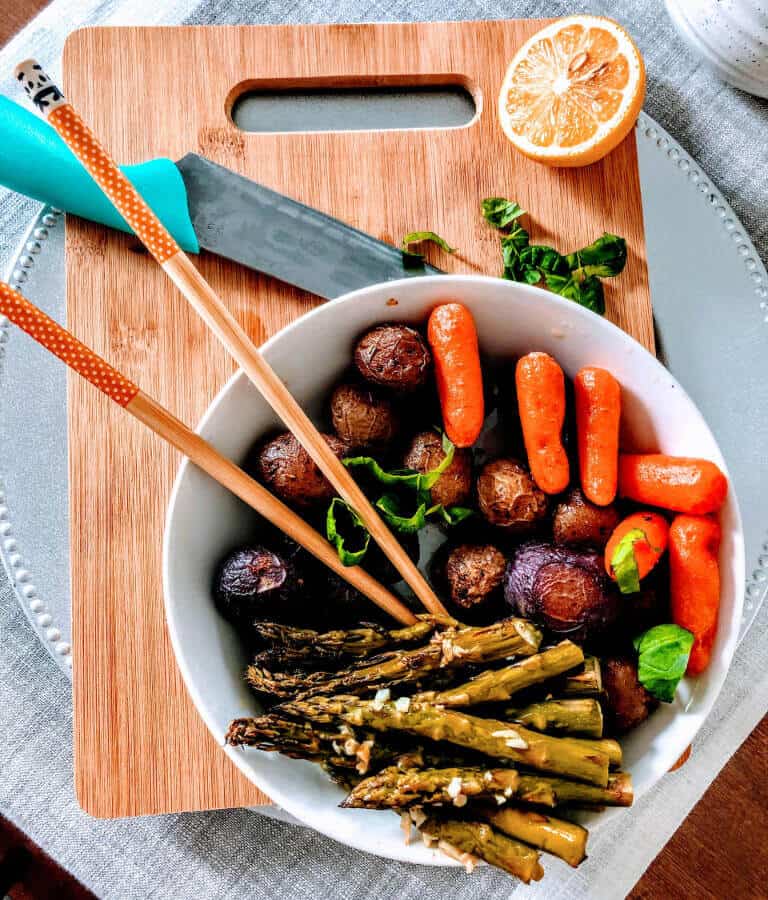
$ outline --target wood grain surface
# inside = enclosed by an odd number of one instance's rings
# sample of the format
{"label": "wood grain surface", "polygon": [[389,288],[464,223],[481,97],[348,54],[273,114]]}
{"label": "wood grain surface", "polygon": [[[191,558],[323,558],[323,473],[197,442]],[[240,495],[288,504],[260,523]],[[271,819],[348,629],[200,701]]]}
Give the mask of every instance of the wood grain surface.
{"label": "wood grain surface", "polygon": [[[479,216],[479,199],[492,194],[512,195],[533,213],[533,238],[573,250],[607,229],[628,238],[629,261],[619,285],[608,288],[609,316],[651,348],[653,343],[634,135],[603,162],[585,170],[557,171],[532,164],[510,148],[495,120],[495,99],[507,62],[516,47],[541,24],[533,21],[345,26],[131,29],[100,28],[74,32],[65,46],[63,88],[118,161],[131,163],[162,154],[177,159],[191,149],[394,243],[414,228],[435,229],[461,250],[456,258],[435,258],[435,263],[459,272],[499,272],[498,238]],[[239,775],[200,721],[183,687],[166,633],[162,607],[161,553],[164,513],[179,458],[84,383],[69,381],[69,411],[76,784],[81,805],[96,816],[120,816],[258,803],[264,798]],[[135,239],[75,220],[67,230],[67,321],[74,332],[186,422],[194,424],[234,367],[230,359],[151,260],[136,251]],[[482,112],[468,128],[441,130],[297,134],[241,134],[226,114],[237,93],[258,75],[273,87],[312,78],[315,85],[440,80],[466,82]],[[202,257],[200,268],[257,343],[312,306],[312,297],[214,257]]]}

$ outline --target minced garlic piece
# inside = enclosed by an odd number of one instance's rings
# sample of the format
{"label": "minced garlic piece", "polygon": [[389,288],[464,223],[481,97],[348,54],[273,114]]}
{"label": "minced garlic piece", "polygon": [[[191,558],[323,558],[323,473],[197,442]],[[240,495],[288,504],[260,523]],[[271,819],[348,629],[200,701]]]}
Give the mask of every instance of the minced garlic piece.
{"label": "minced garlic piece", "polygon": [[462,787],[462,780],[458,775],[452,778],[447,787],[447,793],[450,798],[455,800],[456,797],[461,793]]}
{"label": "minced garlic piece", "polygon": [[492,733],[492,737],[506,738],[505,742],[508,747],[515,749],[528,749],[528,743],[522,738],[518,732],[512,729],[503,729]]}

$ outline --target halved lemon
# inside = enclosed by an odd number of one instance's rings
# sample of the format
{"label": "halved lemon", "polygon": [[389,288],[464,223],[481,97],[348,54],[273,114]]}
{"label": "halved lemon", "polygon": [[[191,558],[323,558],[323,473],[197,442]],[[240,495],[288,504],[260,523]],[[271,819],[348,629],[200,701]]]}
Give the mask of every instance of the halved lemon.
{"label": "halved lemon", "polygon": [[632,129],[643,103],[645,88],[645,69],[640,52],[625,30],[611,19],[588,15],[578,15],[561,19],[541,29],[520,48],[508,68],[499,97],[498,111],[502,128],[512,143],[526,156],[552,166],[580,166],[596,162],[617,146]]}

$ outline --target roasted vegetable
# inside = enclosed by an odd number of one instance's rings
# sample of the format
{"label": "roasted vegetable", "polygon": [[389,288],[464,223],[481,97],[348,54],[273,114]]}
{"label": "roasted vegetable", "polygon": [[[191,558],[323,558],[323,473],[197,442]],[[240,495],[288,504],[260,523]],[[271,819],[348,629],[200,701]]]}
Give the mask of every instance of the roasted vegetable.
{"label": "roasted vegetable", "polygon": [[606,716],[606,725],[609,732],[616,734],[623,734],[641,724],[658,705],[658,702],[639,681],[637,667],[629,657],[612,657],[602,661],[603,683],[605,691],[604,711]]}
{"label": "roasted vegetable", "polygon": [[566,635],[578,641],[596,638],[617,621],[621,608],[620,593],[605,572],[602,555],[590,550],[580,550],[538,542],[529,542],[519,547],[507,568],[505,584],[505,597],[511,608],[559,635]]}
{"label": "roasted vegetable", "polygon": [[463,305],[455,302],[438,305],[431,313],[428,323],[428,338],[435,362],[435,375],[445,433],[458,448],[472,447],[481,432],[485,416],[484,407],[483,379],[476,326],[471,312]]}
{"label": "roasted vegetable", "polygon": [[566,409],[565,383],[563,370],[551,356],[542,352],[531,352],[518,361],[515,374],[518,408],[529,465],[533,478],[538,487],[547,494],[558,494],[568,486],[570,474],[568,458],[564,448],[562,435]]}
{"label": "roasted vegetable", "polygon": [[621,521],[614,530],[605,548],[605,562],[606,570],[617,583],[621,592],[625,594],[639,593],[641,582],[657,564],[665,551],[668,543],[669,527],[667,520],[660,514],[648,510],[632,514]]}
{"label": "roasted vegetable", "polygon": [[712,518],[705,516],[681,515],[675,518],[670,529],[671,610],[674,622],[690,631],[695,639],[688,665],[688,674],[700,674],[709,664],[717,629],[720,601],[720,575],[718,558],[721,538],[720,525]]}
{"label": "roasted vegetable", "polygon": [[601,663],[596,656],[585,656],[583,665],[577,670],[564,676],[552,688],[564,697],[596,697],[601,695],[603,691]]}
{"label": "roasted vegetable", "polygon": [[575,546],[586,546],[602,549],[619,521],[619,514],[614,505],[598,506],[588,501],[579,488],[573,488],[555,507],[553,518],[553,537],[556,544],[565,544]]}
{"label": "roasted vegetable", "polygon": [[505,701],[518,692],[575,668],[584,662],[584,654],[579,646],[567,640],[501,669],[487,669],[468,681],[423,698],[444,707],[460,707]]}
{"label": "roasted vegetable", "polygon": [[708,460],[656,454],[621,454],[619,458],[619,494],[644,505],[655,506],[684,513],[699,515],[717,512],[724,503],[728,490],[727,478],[716,464]]}
{"label": "roasted vegetable", "polygon": [[492,607],[495,601],[502,598],[502,588],[506,566],[506,558],[500,550],[491,544],[461,544],[449,550],[443,566],[443,574],[449,589],[449,595],[452,602],[463,609],[475,611]]}
{"label": "roasted vegetable", "polygon": [[519,772],[512,768],[493,768],[485,766],[468,766],[437,768],[401,768],[398,764],[370,776],[359,783],[341,805],[347,808],[386,809],[404,809],[416,806],[442,804],[461,808],[470,800],[521,801],[549,807],[570,803],[616,806],[631,806],[633,797],[630,775],[620,772],[610,774],[606,789],[579,782]]}
{"label": "roasted vegetable", "polygon": [[557,734],[566,734],[594,738],[601,738],[603,733],[603,716],[601,707],[598,701],[592,698],[574,698],[570,699],[555,699],[535,702],[523,707],[509,707],[504,710],[503,719],[516,722],[538,731]]}
{"label": "roasted vegetable", "polygon": [[214,595],[216,606],[223,617],[234,624],[248,628],[255,620],[266,619],[278,621],[307,622],[308,608],[305,595],[307,587],[304,579],[295,565],[279,554],[262,546],[258,545],[234,550],[221,563],[216,572],[214,584]]}
{"label": "roasted vegetable", "polygon": [[509,618],[484,628],[449,628],[439,634],[429,643],[413,649],[399,649],[377,655],[335,673],[314,673],[307,675],[290,675],[263,670],[256,666],[249,667],[247,674],[248,682],[260,693],[286,697],[293,695],[308,696],[346,692],[365,692],[378,688],[388,688],[416,681],[428,674],[444,668],[458,668],[480,662],[491,662],[516,656],[528,656],[536,653],[541,640],[541,633],[531,624],[518,619]]}
{"label": "roasted vegetable", "polygon": [[605,507],[614,501],[617,492],[618,472],[619,432],[621,409],[621,389],[617,380],[607,370],[594,366],[582,367],[574,379],[574,394],[580,478],[584,493],[591,502]]}
{"label": "roasted vegetable", "polygon": [[267,621],[255,623],[254,630],[261,641],[283,655],[288,663],[299,664],[319,659],[324,660],[329,664],[372,656],[385,650],[410,646],[428,641],[438,624],[432,616],[421,615],[417,624],[397,629],[391,629],[372,624],[351,629],[320,632]]}
{"label": "roasted vegetable", "polygon": [[602,787],[608,784],[609,756],[595,747],[595,743],[568,737],[553,737],[502,721],[469,715],[454,709],[445,709],[438,705],[401,698],[406,702],[368,701],[348,696],[327,697],[319,696],[303,700],[290,701],[281,707],[281,713],[323,723],[340,718],[355,727],[368,728],[383,732],[398,731],[447,742],[497,758],[508,760],[541,771],[562,775]]}
{"label": "roasted vegetable", "polygon": [[559,857],[573,867],[577,867],[586,856],[587,830],[580,825],[550,816],[540,811],[525,810],[514,807],[484,810],[479,816],[505,834]]}
{"label": "roasted vegetable", "polygon": [[516,534],[534,531],[543,521],[547,515],[548,503],[546,495],[535,484],[530,474],[522,464],[512,459],[502,458],[487,463],[482,469],[477,481],[478,504],[481,512],[488,522],[495,526],[506,529],[511,533]]}
{"label": "roasted vegetable", "polygon": [[473,857],[479,858],[515,876],[527,884],[541,879],[544,873],[539,861],[539,855],[534,849],[499,832],[486,823],[461,820],[451,820],[433,817],[422,822],[418,827],[425,842],[436,845],[450,856],[466,864],[470,870],[476,861]]}
{"label": "roasted vegetable", "polygon": [[385,447],[396,437],[400,427],[400,421],[392,400],[370,387],[355,383],[342,383],[335,388],[331,396],[330,407],[333,426],[341,440],[350,448],[363,449],[377,449]]}
{"label": "roasted vegetable", "polygon": [[[334,495],[333,487],[294,436],[286,431],[262,445],[256,452],[255,465],[257,476],[272,492],[291,505],[302,508],[327,503]],[[338,437],[331,435],[322,435],[336,455],[341,459],[347,452],[346,446]]]}
{"label": "roasted vegetable", "polygon": [[508,768],[455,767],[435,769],[412,768],[404,771],[397,766],[386,768],[359,783],[340,805],[345,808],[381,809],[385,808],[404,809],[415,806],[440,804],[453,805],[459,808],[466,805],[468,799],[491,799],[496,795],[510,797],[514,796],[520,777],[516,769]]}
{"label": "roasted vegetable", "polygon": [[[429,493],[433,504],[439,504],[446,508],[465,505],[469,499],[472,489],[472,454],[466,449],[454,448],[452,461],[430,489]],[[441,436],[436,431],[423,431],[414,436],[403,458],[403,464],[406,468],[423,474],[436,470],[444,459],[446,455]]]}
{"label": "roasted vegetable", "polygon": [[396,324],[382,324],[372,329],[362,336],[355,347],[354,361],[361,375],[369,382],[399,392],[407,393],[415,390],[425,384],[430,373],[432,360],[430,352],[424,340],[416,330],[408,326]]}
{"label": "roasted vegetable", "polygon": [[319,728],[308,723],[286,718],[273,712],[259,717],[235,719],[230,725],[224,741],[231,746],[241,746],[254,747],[265,752],[279,752],[288,757],[309,760],[320,764],[333,774],[334,770],[352,770],[363,776],[371,769],[376,770],[391,764],[400,755],[400,748],[388,743],[384,737],[371,732],[356,732],[348,725],[342,724],[337,728]]}

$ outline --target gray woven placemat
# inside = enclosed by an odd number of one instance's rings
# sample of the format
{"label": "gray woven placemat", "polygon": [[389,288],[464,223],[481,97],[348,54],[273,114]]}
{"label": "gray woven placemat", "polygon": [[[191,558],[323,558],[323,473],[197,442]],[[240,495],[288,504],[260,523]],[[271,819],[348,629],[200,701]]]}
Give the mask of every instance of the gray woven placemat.
{"label": "gray woven placemat", "polygon": [[[590,843],[590,859],[575,873],[554,859],[547,859],[547,878],[529,890],[486,868],[467,878],[460,871],[406,866],[351,851],[306,829],[277,823],[245,810],[239,810],[104,822],[81,813],[72,790],[71,690],[28,626],[10,591],[3,585],[0,598],[0,809],[99,896],[121,898],[209,897],[308,898],[439,898],[449,893],[461,900],[479,900],[490,894],[595,899],[624,896],[768,707],[768,607],[764,608],[738,652],[721,699],[697,741],[692,759],[682,770],[666,779],[613,827],[595,832]],[[85,24],[210,24],[487,18],[561,15],[578,11],[603,12],[621,20],[638,40],[650,71],[646,109],[688,149],[728,197],[765,260],[768,250],[768,195],[764,167],[765,134],[768,130],[768,106],[720,83],[688,55],[667,21],[661,4],[650,0],[574,4],[537,2],[460,2],[449,9],[434,0],[381,4],[367,0],[243,3],[230,0],[198,4],[191,0],[106,0],[57,0],[0,53],[0,90],[15,97],[10,75],[15,62],[33,53],[58,77],[62,42],[70,30]],[[0,191],[0,265],[4,264],[36,207],[29,202]]]}

